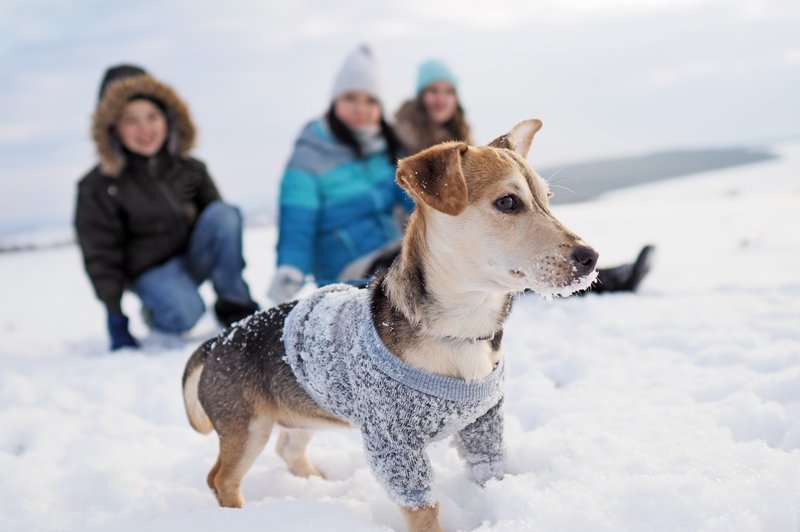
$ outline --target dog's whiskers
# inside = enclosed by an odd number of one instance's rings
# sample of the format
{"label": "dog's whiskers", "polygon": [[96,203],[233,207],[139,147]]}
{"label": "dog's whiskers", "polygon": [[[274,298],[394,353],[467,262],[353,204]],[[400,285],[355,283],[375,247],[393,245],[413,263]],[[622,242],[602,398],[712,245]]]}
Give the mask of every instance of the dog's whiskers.
{"label": "dog's whiskers", "polygon": [[576,192],[572,189],[568,187],[561,185],[552,185],[552,188],[555,188],[564,190],[574,195],[575,193]]}
{"label": "dog's whiskers", "polygon": [[567,164],[560,167],[547,178],[545,180],[550,188],[558,188],[566,191],[575,196],[575,191],[567,187],[562,185],[558,185],[559,180],[554,179],[561,171],[574,165],[572,164]]}
{"label": "dog's whiskers", "polygon": [[552,181],[555,176],[563,170],[569,167],[575,165],[571,163],[572,164],[567,164],[560,167],[547,178],[545,178],[545,180],[548,184],[555,183],[555,181]]}

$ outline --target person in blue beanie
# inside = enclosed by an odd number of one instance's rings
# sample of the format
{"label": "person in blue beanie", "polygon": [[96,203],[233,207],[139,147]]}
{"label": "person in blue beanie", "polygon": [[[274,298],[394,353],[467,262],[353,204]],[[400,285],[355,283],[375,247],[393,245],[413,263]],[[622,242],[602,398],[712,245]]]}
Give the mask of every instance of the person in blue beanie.
{"label": "person in blue beanie", "polygon": [[203,162],[188,155],[194,145],[195,128],[187,107],[175,91],[135,65],[118,65],[107,70],[102,81],[92,124],[92,133],[100,162],[79,181],[74,223],[86,270],[97,296],[105,306],[112,350],[139,345],[131,333],[121,303],[124,290],[129,289],[139,296],[149,325],[170,334],[190,330],[205,312],[205,304],[198,291],[198,286],[207,279],[211,280],[218,299],[213,307],[220,322],[227,326],[258,310],[242,277],[244,265],[242,250],[242,216],[237,208],[223,202],[217,189]]}
{"label": "person in blue beanie", "polygon": [[[458,98],[458,79],[450,67],[443,61],[436,59],[429,59],[419,65],[415,88],[416,96],[402,104],[395,115],[395,130],[408,153],[415,153],[436,144],[449,141],[462,141],[473,143],[470,134],[470,127],[465,117],[465,112]],[[636,291],[642,280],[650,270],[654,252],[652,244],[642,247],[634,262],[598,270],[598,282],[590,289],[578,294],[624,291]]]}
{"label": "person in blue beanie", "polygon": [[395,114],[395,131],[409,153],[415,153],[433,145],[453,140],[471,142],[470,127],[465,117],[465,112],[457,96],[458,81],[452,70],[442,60],[432,59],[419,64],[415,97],[404,102]]}
{"label": "person in blue beanie", "polygon": [[395,166],[402,148],[393,130],[384,118],[377,64],[369,48],[361,46],[347,56],[334,81],[330,107],[324,115],[307,123],[297,139],[280,184],[277,267],[267,296],[276,304],[291,300],[310,278],[320,286],[335,282],[364,279],[378,267],[385,250],[398,250],[403,215],[413,210],[413,202],[395,182]]}

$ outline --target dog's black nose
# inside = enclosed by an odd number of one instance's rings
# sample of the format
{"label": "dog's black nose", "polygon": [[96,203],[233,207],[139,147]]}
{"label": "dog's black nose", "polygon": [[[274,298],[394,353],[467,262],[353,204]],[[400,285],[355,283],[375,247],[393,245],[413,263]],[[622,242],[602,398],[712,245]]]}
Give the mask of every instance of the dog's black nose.
{"label": "dog's black nose", "polygon": [[595,268],[599,255],[595,250],[587,246],[578,246],[574,248],[571,256],[573,263],[580,275],[585,275],[591,273]]}

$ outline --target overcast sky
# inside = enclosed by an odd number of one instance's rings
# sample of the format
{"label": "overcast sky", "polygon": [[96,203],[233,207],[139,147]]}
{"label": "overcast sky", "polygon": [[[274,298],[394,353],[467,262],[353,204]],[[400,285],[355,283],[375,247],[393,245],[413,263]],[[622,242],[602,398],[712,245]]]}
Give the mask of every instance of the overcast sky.
{"label": "overcast sky", "polygon": [[460,77],[459,93],[479,142],[486,142],[524,118],[537,117],[545,121],[530,159],[535,167],[677,148],[759,145],[800,136],[800,3],[795,0],[570,0],[483,2],[412,0],[381,2],[298,0],[279,2],[141,2],[1,0],[0,13],[0,234],[37,224],[65,224],[71,220],[76,182],[96,162],[88,131],[100,79],[106,66],[122,62],[138,63],[175,88],[187,101],[201,132],[195,155],[206,161],[225,197],[249,210],[274,207],[276,187],[294,139],[304,122],[327,109],[332,80],[345,55],[361,42],[371,44],[381,66],[386,110],[390,115],[413,90],[417,63],[432,56],[446,60]]}

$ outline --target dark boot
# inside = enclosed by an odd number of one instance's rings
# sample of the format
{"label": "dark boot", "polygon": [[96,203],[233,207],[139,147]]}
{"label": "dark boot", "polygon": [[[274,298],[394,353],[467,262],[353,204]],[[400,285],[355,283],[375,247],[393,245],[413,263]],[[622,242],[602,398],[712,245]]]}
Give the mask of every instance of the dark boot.
{"label": "dark boot", "polygon": [[227,327],[243,319],[259,310],[258,304],[254,302],[243,304],[229,301],[217,300],[213,307],[218,320],[223,325]]}
{"label": "dark boot", "polygon": [[645,245],[641,250],[634,263],[619,266],[610,268],[599,269],[597,281],[589,289],[578,294],[583,295],[587,293],[597,293],[621,291],[635,292],[643,279],[651,269],[655,246],[649,245]]}

